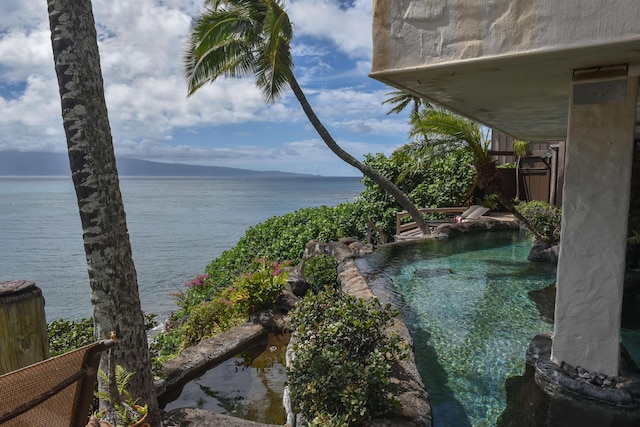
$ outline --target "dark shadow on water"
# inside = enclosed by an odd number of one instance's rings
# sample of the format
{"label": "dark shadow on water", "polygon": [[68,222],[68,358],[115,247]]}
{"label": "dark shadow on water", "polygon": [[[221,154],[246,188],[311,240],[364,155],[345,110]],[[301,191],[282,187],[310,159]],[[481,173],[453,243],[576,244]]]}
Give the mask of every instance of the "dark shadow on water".
{"label": "dark shadow on water", "polygon": [[[448,374],[438,361],[438,356],[434,348],[429,345],[430,334],[425,330],[416,326],[414,322],[408,322],[406,317],[413,315],[405,310],[402,313],[403,320],[407,323],[411,336],[416,337],[424,337],[425,339],[419,341],[414,341],[415,352],[418,369],[428,391],[430,398],[432,407],[434,427],[472,427],[464,408],[461,403],[457,400],[452,391],[446,386],[448,379]],[[415,326],[408,326],[412,324]]]}
{"label": "dark shadow on water", "polygon": [[390,303],[398,309],[405,324],[414,340],[414,351],[418,370],[428,392],[432,409],[433,423],[434,427],[472,427],[463,405],[456,398],[452,391],[447,387],[448,375],[438,360],[438,356],[434,348],[429,344],[430,334],[418,325],[416,313],[408,306],[404,304],[402,296],[397,293],[391,292],[385,277],[379,276],[374,279],[370,276],[367,280],[373,292],[383,304]]}
{"label": "dark shadow on water", "polygon": [[420,268],[422,269],[417,269],[413,272],[413,276],[419,278],[426,279],[430,279],[438,277],[447,276],[451,274],[455,274],[454,270],[450,268]]}
{"label": "dark shadow on water", "polygon": [[529,291],[528,294],[529,299],[534,302],[542,320],[547,323],[553,324],[555,313],[556,284],[554,283],[542,289]]}
{"label": "dark shadow on water", "polygon": [[496,427],[635,427],[640,426],[640,415],[637,410],[633,413],[622,413],[601,406],[580,404],[551,398],[546,395],[537,385],[534,378],[534,368],[527,364],[523,376],[512,377],[506,380],[505,386],[507,397],[507,406],[498,419]]}
{"label": "dark shadow on water", "polygon": [[498,279],[503,278],[509,280],[516,280],[525,279],[538,276],[541,274],[549,274],[554,275],[556,270],[556,265],[549,263],[532,263],[534,262],[523,263],[523,260],[506,260],[488,259],[484,261],[490,266],[493,267],[486,275],[487,278],[492,279]]}
{"label": "dark shadow on water", "polygon": [[[525,371],[523,375],[509,378],[505,383],[507,406],[497,422],[497,427],[564,427],[569,426],[592,427],[640,427],[640,411],[617,411],[611,408],[593,404],[570,402],[564,400],[552,399],[539,388],[534,379],[534,368],[525,364]],[[639,329],[640,309],[640,293],[634,292],[625,292],[622,313],[622,324],[623,332],[627,327],[634,332]],[[556,289],[554,284],[546,288],[536,291],[529,292],[529,296],[535,303],[543,319],[552,323]],[[627,342],[624,347],[629,347]]]}

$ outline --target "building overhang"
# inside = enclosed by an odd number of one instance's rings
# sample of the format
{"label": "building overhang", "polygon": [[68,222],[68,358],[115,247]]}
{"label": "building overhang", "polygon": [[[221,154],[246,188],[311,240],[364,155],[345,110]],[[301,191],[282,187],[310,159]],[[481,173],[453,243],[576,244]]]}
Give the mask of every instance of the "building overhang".
{"label": "building overhang", "polygon": [[[455,26],[449,16],[455,13],[445,9],[436,11],[443,17],[432,17],[419,24],[407,17],[414,2],[402,2],[408,5],[403,16],[389,16],[395,11],[380,9],[384,7],[392,8],[385,1],[377,0],[374,4],[374,57],[371,77],[394,87],[425,99],[522,140],[566,140],[571,83],[574,70],[626,65],[630,75],[640,75],[640,23],[636,22],[637,35],[634,29],[616,32],[609,38],[605,30],[592,39],[579,43],[570,31],[555,43],[548,33],[552,31],[547,24],[547,33],[540,34],[534,31],[517,27],[520,17],[514,15],[514,23],[508,28],[521,34],[512,41],[507,34],[497,43],[496,22],[474,22],[470,24],[462,19]],[[466,27],[487,29],[486,40],[463,42],[459,40]],[[575,32],[586,31],[600,18],[594,16],[583,24],[586,28],[576,28]],[[447,30],[442,30],[444,24],[454,28],[448,47],[446,38]],[[428,41],[436,38],[439,45],[434,48],[428,47]],[[640,126],[636,126],[636,138],[640,138]],[[523,37],[530,41],[525,46],[522,42]],[[552,17],[558,21],[562,24],[562,17]]]}

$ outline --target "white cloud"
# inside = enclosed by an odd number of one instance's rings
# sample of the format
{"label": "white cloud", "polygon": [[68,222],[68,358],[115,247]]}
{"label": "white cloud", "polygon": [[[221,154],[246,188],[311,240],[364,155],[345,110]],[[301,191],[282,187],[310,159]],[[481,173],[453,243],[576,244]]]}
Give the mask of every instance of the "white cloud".
{"label": "white cloud", "polygon": [[[352,170],[341,164],[315,135],[296,100],[290,92],[276,104],[267,105],[252,79],[222,79],[201,89],[189,99],[182,72],[182,55],[192,18],[202,7],[202,0],[93,0],[93,7],[97,27],[106,98],[115,145],[119,155],[165,161],[183,161],[243,167],[251,165],[259,169],[298,168],[309,173],[325,161],[336,170]],[[398,134],[401,141],[406,133],[406,119],[385,117],[386,109],[380,105],[386,91],[367,89],[369,85],[352,86],[359,79],[367,83],[371,52],[371,1],[358,0],[350,7],[342,7],[333,0],[291,0],[287,7],[297,30],[292,49],[297,59],[300,81],[313,107],[335,137],[347,141],[345,148],[354,149],[357,156],[370,151],[365,143],[353,142],[353,135],[363,134],[367,137]],[[43,0],[0,1],[0,148],[63,152],[66,148],[60,112],[60,103],[52,56],[46,4]],[[331,71],[339,63],[342,74]],[[346,77],[351,83],[352,87],[344,87]],[[213,135],[209,142],[202,135]]]}
{"label": "white cloud", "polygon": [[291,47],[292,54],[299,57],[310,56],[323,56],[328,55],[331,51],[326,46],[318,45],[313,45],[305,43],[299,43],[294,41]]}
{"label": "white cloud", "polygon": [[0,137],[0,149],[18,148],[27,151],[53,151],[62,152],[66,147],[64,143],[64,134],[62,126],[60,103],[56,83],[39,76],[28,76],[25,91],[19,98],[8,100],[0,97]]}
{"label": "white cloud", "polygon": [[4,35],[0,39],[0,79],[9,82],[17,82],[22,81],[30,76],[37,75],[45,75],[54,79],[53,57],[51,51],[50,32],[48,28],[44,29],[38,29],[23,31],[13,30]]}
{"label": "white cloud", "polygon": [[371,31],[372,20],[371,18],[372,8],[370,0],[356,0],[351,8],[342,8],[337,0],[291,0],[288,5],[287,10],[295,26],[296,34],[307,36],[324,38],[333,42],[337,48],[351,57],[359,59],[369,59],[371,55],[372,38]]}
{"label": "white cloud", "polygon": [[102,68],[105,78],[114,81],[132,79],[142,74],[146,75],[181,74],[182,49],[190,28],[191,18],[186,11],[169,7],[153,0],[101,0],[94,2],[94,9],[98,25]]}
{"label": "white cloud", "polygon": [[46,1],[38,0],[23,0],[15,1],[5,0],[0,2],[0,29],[5,29],[12,30],[18,28],[32,28],[40,26],[45,22],[48,29],[47,7]]}

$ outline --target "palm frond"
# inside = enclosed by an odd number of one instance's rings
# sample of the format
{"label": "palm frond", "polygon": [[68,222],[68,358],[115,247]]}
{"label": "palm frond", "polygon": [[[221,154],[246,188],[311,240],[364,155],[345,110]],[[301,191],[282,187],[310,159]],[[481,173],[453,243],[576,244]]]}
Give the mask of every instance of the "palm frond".
{"label": "palm frond", "polygon": [[280,96],[288,85],[290,77],[293,72],[293,60],[291,55],[290,44],[293,32],[292,25],[287,14],[278,0],[269,1],[269,7],[265,17],[263,29],[264,38],[262,46],[257,55],[256,82],[268,102],[272,102]]}
{"label": "palm frond", "polygon": [[398,114],[405,110],[409,105],[412,105],[412,114],[416,114],[421,106],[429,104],[421,98],[415,96],[407,92],[403,91],[394,91],[386,94],[389,98],[382,102],[382,104],[394,104],[394,106],[391,110],[387,112],[387,115],[394,114]]}
{"label": "palm frond", "polygon": [[183,58],[183,62],[189,93],[191,94],[204,85],[214,81],[220,77],[234,77],[250,75],[254,69],[254,47],[259,39],[252,17],[252,11],[236,7],[226,8],[227,3],[219,2],[216,8],[208,7],[202,15],[198,16],[192,29]]}
{"label": "palm frond", "polygon": [[204,12],[197,17],[185,50],[183,63],[189,94],[192,94],[205,84],[210,83],[221,77],[235,78],[255,75],[256,84],[261,90],[266,100],[271,103],[283,93],[293,72],[293,61],[290,48],[293,30],[291,22],[280,0],[206,0]]}
{"label": "palm frond", "polygon": [[457,142],[464,142],[469,150],[473,153],[476,160],[485,160],[490,159],[488,152],[488,139],[482,132],[481,126],[477,123],[457,115],[438,107],[431,107],[423,110],[418,114],[412,117],[412,126],[410,134],[413,138],[422,134],[426,139],[446,144]]}

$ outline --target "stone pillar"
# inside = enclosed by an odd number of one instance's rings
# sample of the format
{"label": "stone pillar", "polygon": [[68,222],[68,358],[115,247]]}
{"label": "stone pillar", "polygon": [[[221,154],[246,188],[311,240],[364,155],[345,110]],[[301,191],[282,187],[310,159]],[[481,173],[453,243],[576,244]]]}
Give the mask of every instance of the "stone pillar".
{"label": "stone pillar", "polygon": [[555,324],[551,359],[558,364],[564,362],[608,375],[618,375],[620,351],[619,344],[628,216],[638,81],[637,76],[628,77],[625,69],[614,72],[574,73],[569,115],[562,221],[561,246],[558,264]]}

